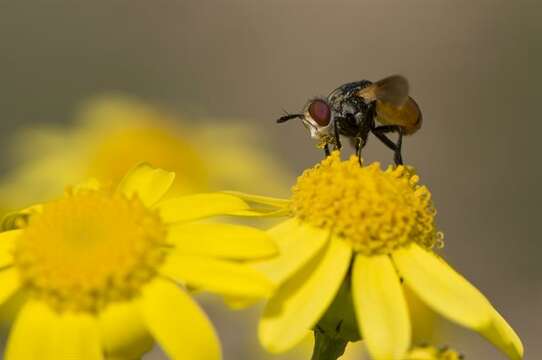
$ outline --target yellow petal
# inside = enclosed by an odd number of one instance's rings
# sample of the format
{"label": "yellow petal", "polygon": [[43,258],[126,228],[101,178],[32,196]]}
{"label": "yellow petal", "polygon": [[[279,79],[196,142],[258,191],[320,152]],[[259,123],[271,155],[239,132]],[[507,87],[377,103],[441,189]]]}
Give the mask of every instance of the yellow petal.
{"label": "yellow petal", "polygon": [[259,337],[262,344],[268,351],[276,353],[286,351],[302,340],[307,333],[317,322],[332,302],[344,278],[349,266],[351,255],[351,250],[349,246],[340,240],[333,240],[297,274],[277,290],[266,306],[259,327]]}
{"label": "yellow petal", "polygon": [[279,250],[278,256],[259,262],[254,262],[251,266],[264,273],[277,284],[281,283],[287,280],[300,269],[324,247],[330,235],[328,231],[321,230],[307,225],[304,225],[293,219],[285,221],[269,230],[268,233],[278,246]]}
{"label": "yellow petal", "polygon": [[99,320],[101,340],[108,359],[112,357],[127,358],[134,359],[139,358],[151,349],[153,344],[152,336],[147,329],[139,308],[138,303],[133,301],[129,302],[120,302],[109,305],[104,311],[100,313]]}
{"label": "yellow petal", "polygon": [[413,245],[409,247],[395,252],[393,258],[401,274],[410,288],[427,304],[442,315],[466,327],[476,330],[512,359],[522,359],[523,347],[518,336],[493,307],[483,294],[453,269],[442,259],[433,253],[422,248],[417,245]]}
{"label": "yellow petal", "polygon": [[5,355],[6,359],[13,360],[44,359],[52,359],[54,343],[54,334],[52,330],[59,318],[44,304],[37,301],[30,301],[23,305],[17,317],[9,335]]}
{"label": "yellow petal", "polygon": [[277,254],[277,247],[266,232],[255,228],[245,226],[228,224],[220,224],[216,223],[212,224],[190,223],[171,226],[168,232],[168,240],[176,246],[176,252],[183,254],[200,255],[222,258],[235,259],[254,259],[271,256]]}
{"label": "yellow petal", "polygon": [[11,267],[0,271],[0,304],[2,304],[8,300],[20,287],[20,281],[18,272],[15,268]]}
{"label": "yellow petal", "polygon": [[358,254],[354,263],[352,279],[353,299],[356,315],[362,335],[367,344],[368,350],[374,360],[384,360],[403,359],[410,346],[411,336],[411,329],[407,305],[401,284],[391,260],[387,255],[365,256]]}
{"label": "yellow petal", "polygon": [[20,229],[24,228],[28,222],[30,217],[38,214],[42,213],[43,209],[43,205],[33,205],[33,206],[20,210],[8,213],[1,219],[0,224],[0,231],[6,231]]}
{"label": "yellow petal", "polygon": [[287,208],[291,200],[269,197],[256,195],[241,193],[243,192],[229,191],[224,192],[224,193],[233,195],[238,197],[246,201],[246,202],[275,207],[280,208]]}
{"label": "yellow petal", "polygon": [[75,194],[91,190],[99,190],[102,188],[102,184],[96,179],[94,178],[90,178],[85,181],[78,184],[74,186],[71,189]]}
{"label": "yellow petal", "polygon": [[72,359],[89,360],[103,360],[97,323],[94,318],[86,314],[73,314],[59,315],[55,313],[46,305],[40,302],[31,300],[23,306],[17,318],[8,340],[6,355],[6,359],[15,360],[41,359],[46,360],[68,360]]}
{"label": "yellow petal", "polygon": [[169,172],[162,169],[153,167],[145,162],[134,167],[122,180],[119,185],[118,189],[123,193],[129,197],[136,193],[145,205],[150,206],[154,204],[164,196],[173,183],[175,176],[174,172]]}
{"label": "yellow petal", "polygon": [[154,336],[171,359],[210,360],[219,360],[221,356],[219,341],[211,324],[205,314],[194,301],[182,290],[169,281],[157,279],[145,287],[140,304],[145,321],[150,331]]}
{"label": "yellow petal", "polygon": [[511,359],[514,360],[519,360],[523,358],[524,349],[521,341],[519,337],[515,332],[499,313],[495,309],[490,324],[482,329],[482,335],[497,347]]}
{"label": "yellow petal", "polygon": [[404,278],[406,284],[429,306],[444,316],[462,325],[470,328],[479,329],[491,320],[492,307],[487,300],[478,290],[459,274],[455,271],[443,260],[430,251],[426,250],[415,244],[411,246],[395,251],[393,255],[393,259],[400,273]]}
{"label": "yellow petal", "polygon": [[230,309],[235,310],[241,310],[254,305],[261,301],[263,299],[261,298],[238,297],[227,296],[223,297],[224,302]]}
{"label": "yellow petal", "polygon": [[224,295],[250,297],[265,297],[272,291],[274,286],[269,279],[259,272],[246,265],[222,260],[199,256],[183,255],[171,253],[162,267],[160,273],[182,283],[185,283],[199,289]]}
{"label": "yellow petal", "polygon": [[0,267],[4,267],[13,263],[13,255],[15,243],[16,239],[22,234],[23,230],[13,230],[0,233]]}
{"label": "yellow petal", "polygon": [[60,316],[60,321],[55,325],[55,346],[54,350],[55,354],[54,359],[83,359],[87,360],[99,359],[103,359],[102,349],[101,348],[99,330],[96,318],[86,314],[68,314]]}
{"label": "yellow petal", "polygon": [[237,211],[248,210],[249,208],[248,204],[239,198],[231,195],[216,193],[210,193],[208,194],[200,194],[177,197],[159,203],[156,207],[160,213],[162,220],[167,223],[171,223],[201,219],[207,217],[232,214]]}
{"label": "yellow petal", "polygon": [[259,217],[263,218],[280,217],[285,217],[290,214],[290,210],[285,208],[277,210],[273,209],[267,209],[264,208],[260,209],[255,209],[245,210],[233,211],[228,215],[243,217]]}

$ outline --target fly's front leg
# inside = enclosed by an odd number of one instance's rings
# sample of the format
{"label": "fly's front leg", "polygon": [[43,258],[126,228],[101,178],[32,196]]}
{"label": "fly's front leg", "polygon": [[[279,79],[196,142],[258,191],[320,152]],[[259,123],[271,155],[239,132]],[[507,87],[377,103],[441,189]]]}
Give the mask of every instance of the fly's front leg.
{"label": "fly's front leg", "polygon": [[361,167],[362,165],[362,160],[361,156],[362,150],[365,144],[361,137],[357,137],[354,141],[355,141],[355,148],[356,156],[358,157],[358,161]]}
{"label": "fly's front leg", "polygon": [[335,145],[335,149],[341,150],[342,146],[340,139],[339,126],[339,124],[340,118],[336,118],[335,120],[334,118],[334,131]]}
{"label": "fly's front leg", "polygon": [[324,146],[324,150],[325,156],[324,158],[328,157],[330,154],[330,152],[328,144],[325,144]]}
{"label": "fly's front leg", "polygon": [[359,133],[354,139],[354,143],[356,155],[358,159],[360,166],[362,165],[362,151],[365,146],[367,143],[368,136],[368,132],[366,133]]}
{"label": "fly's front leg", "polygon": [[367,121],[367,118],[363,117],[362,114],[358,114],[357,119],[357,134],[355,137],[355,142],[356,154],[358,158],[360,165],[362,165],[362,157],[361,157],[363,149],[367,143],[369,133],[372,127],[370,121]]}

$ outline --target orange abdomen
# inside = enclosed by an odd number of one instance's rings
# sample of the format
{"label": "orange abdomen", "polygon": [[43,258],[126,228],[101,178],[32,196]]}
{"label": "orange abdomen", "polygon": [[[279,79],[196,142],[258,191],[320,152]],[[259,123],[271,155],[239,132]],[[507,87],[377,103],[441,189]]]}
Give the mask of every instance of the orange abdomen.
{"label": "orange abdomen", "polygon": [[417,104],[410,96],[408,100],[402,107],[397,107],[379,100],[376,101],[376,120],[384,125],[396,125],[402,127],[406,136],[414,133],[421,127],[422,121],[422,114]]}

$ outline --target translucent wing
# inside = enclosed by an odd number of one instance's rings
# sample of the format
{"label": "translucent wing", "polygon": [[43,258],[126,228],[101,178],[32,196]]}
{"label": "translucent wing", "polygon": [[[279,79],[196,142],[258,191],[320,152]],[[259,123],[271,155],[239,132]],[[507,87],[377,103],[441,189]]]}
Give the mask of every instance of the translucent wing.
{"label": "translucent wing", "polygon": [[358,92],[358,96],[362,97],[368,102],[378,100],[384,103],[397,107],[401,107],[406,103],[409,98],[409,87],[408,80],[404,77],[400,75],[392,75],[376,82],[362,89]]}
{"label": "translucent wing", "polygon": [[367,87],[360,90],[358,95],[368,102],[376,101],[376,118],[381,124],[401,126],[406,135],[416,132],[420,128],[422,120],[421,112],[417,104],[409,95],[409,85],[407,79],[400,75],[392,75],[376,82]]}

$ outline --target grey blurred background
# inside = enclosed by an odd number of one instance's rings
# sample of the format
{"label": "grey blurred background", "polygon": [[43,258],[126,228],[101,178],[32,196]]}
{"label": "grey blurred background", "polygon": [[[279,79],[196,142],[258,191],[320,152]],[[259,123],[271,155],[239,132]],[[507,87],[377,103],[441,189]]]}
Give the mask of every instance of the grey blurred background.
{"label": "grey blurred background", "polygon": [[[523,338],[527,359],[542,359],[542,346],[540,342],[542,306],[540,205],[542,114],[539,96],[542,77],[542,6],[539,0],[527,1],[434,1],[314,1],[162,1],[0,1],[0,144],[4,144],[16,129],[34,123],[70,121],[77,105],[88,97],[113,89],[172,107],[186,114],[205,117],[243,119],[260,128],[262,141],[272,145],[277,157],[295,174],[321,158],[299,122],[277,125],[273,121],[283,110],[298,111],[309,96],[324,95],[342,83],[362,79],[376,80],[396,72],[409,77],[413,95],[423,110],[425,121],[421,131],[405,142],[405,160],[418,168],[424,182],[431,187],[439,213],[439,222],[446,235],[446,255],[451,264],[479,287],[491,300]],[[462,350],[469,359],[498,359],[502,356],[475,335],[455,328],[446,341]],[[218,323],[226,348],[226,359],[237,359],[236,341],[243,334],[232,317]],[[391,153],[372,140],[365,156],[369,160],[391,161]],[[8,168],[9,151],[5,149],[1,168]]]}

